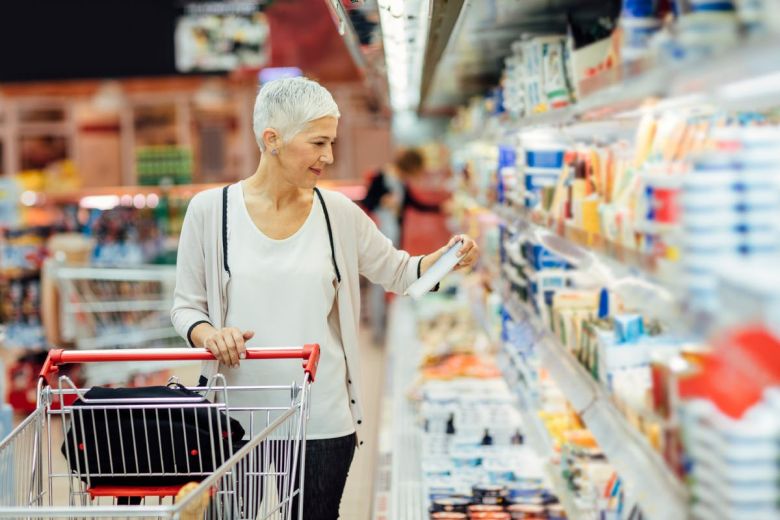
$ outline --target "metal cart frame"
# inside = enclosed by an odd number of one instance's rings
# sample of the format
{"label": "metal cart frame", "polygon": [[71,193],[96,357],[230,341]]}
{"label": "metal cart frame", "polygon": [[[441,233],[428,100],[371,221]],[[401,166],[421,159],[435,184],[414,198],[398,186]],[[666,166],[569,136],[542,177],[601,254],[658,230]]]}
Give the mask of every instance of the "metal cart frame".
{"label": "metal cart frame", "polygon": [[[66,376],[59,377],[57,389],[48,385],[47,377],[56,373],[59,366],[70,363],[213,360],[213,355],[205,349],[182,348],[74,351],[52,350],[41,372],[37,389],[38,407],[0,445],[0,518],[75,518],[238,519],[247,518],[280,519],[303,518],[304,470],[310,384],[314,381],[319,359],[319,345],[264,349],[247,349],[246,360],[303,359],[303,383],[280,387],[261,386],[233,387],[226,385],[224,376],[217,374],[204,386],[190,389],[215,398],[211,401],[163,398],[138,402],[122,399],[86,399],[88,407],[84,405],[84,389],[77,389]],[[60,430],[67,439],[67,428],[90,420],[101,429],[103,425],[95,420],[97,410],[101,421],[115,413],[119,424],[124,413],[182,414],[197,408],[206,408],[217,417],[242,414],[249,416],[249,441],[239,448],[231,444],[229,420],[208,421],[209,435],[221,446],[228,439],[228,446],[212,472],[203,472],[203,466],[165,468],[154,472],[126,471],[126,461],[112,460],[109,467],[88,468],[73,463],[67,440],[62,447],[69,466],[63,471],[53,453],[56,437]],[[112,447],[133,448],[137,464],[139,453],[151,458],[150,437],[160,439],[169,434],[174,447],[173,428],[169,432],[158,425],[157,430],[138,432],[124,425],[110,442]],[[230,396],[236,392],[264,392],[289,391],[290,405],[286,407],[230,407]],[[137,480],[172,476],[190,478],[192,483],[171,486],[137,485]],[[134,478],[131,485],[95,484],[94,478]],[[263,429],[255,434],[253,426],[258,418],[265,419]],[[65,481],[69,487],[67,493],[55,492]],[[139,497],[134,505],[127,504],[126,497]],[[77,449],[83,451],[88,441],[85,437]],[[76,406],[72,402],[75,397],[82,399],[82,405]],[[153,497],[157,498],[157,505],[145,504]],[[146,450],[142,449],[144,438],[147,442]]]}

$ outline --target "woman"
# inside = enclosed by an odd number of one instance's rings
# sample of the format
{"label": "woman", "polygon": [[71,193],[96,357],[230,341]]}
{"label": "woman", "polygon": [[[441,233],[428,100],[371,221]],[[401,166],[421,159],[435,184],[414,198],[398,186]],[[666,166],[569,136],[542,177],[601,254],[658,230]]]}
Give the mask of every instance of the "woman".
{"label": "woman", "polygon": [[[304,519],[337,519],[340,502],[355,447],[363,444],[358,350],[359,274],[400,294],[446,251],[446,246],[424,257],[410,257],[407,252],[396,250],[365,213],[340,193],[316,189],[317,181],[333,161],[332,145],[336,138],[339,110],[328,90],[305,77],[271,81],[259,91],[254,110],[254,131],[262,156],[253,176],[223,189],[208,190],[195,196],[187,210],[180,239],[172,320],[177,331],[194,347],[207,347],[218,360],[203,365],[205,378],[222,371],[229,384],[286,385],[303,377],[299,362],[240,363],[247,346],[301,345],[316,342],[321,345],[321,361],[311,397],[306,451]],[[450,244],[462,239],[460,268],[473,265],[479,252],[472,239],[464,236],[451,239]]]}
{"label": "woman", "polygon": [[[415,197],[409,187],[409,182],[424,172],[424,158],[418,150],[412,148],[399,151],[392,162],[375,172],[371,179],[366,195],[362,202],[363,207],[374,215],[381,232],[390,239],[396,248],[400,248],[402,244],[403,224],[407,208],[412,208],[420,212],[437,213],[441,211],[440,205],[426,204]],[[381,344],[385,336],[386,316],[386,308],[385,291],[383,287],[375,284],[371,287],[370,298],[370,311],[374,343]]]}

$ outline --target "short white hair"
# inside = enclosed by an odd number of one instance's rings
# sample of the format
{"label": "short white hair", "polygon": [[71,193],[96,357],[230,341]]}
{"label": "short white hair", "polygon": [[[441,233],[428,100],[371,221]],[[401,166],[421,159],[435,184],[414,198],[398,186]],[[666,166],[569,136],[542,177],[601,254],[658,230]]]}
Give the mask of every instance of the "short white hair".
{"label": "short white hair", "polygon": [[340,114],[337,104],[328,90],[315,81],[302,77],[275,79],[262,86],[256,98],[253,115],[253,128],[256,140],[261,151],[265,151],[265,145],[263,141],[263,133],[266,128],[273,128],[280,134],[283,142],[288,142],[305,128],[309,122],[328,116],[339,118]]}

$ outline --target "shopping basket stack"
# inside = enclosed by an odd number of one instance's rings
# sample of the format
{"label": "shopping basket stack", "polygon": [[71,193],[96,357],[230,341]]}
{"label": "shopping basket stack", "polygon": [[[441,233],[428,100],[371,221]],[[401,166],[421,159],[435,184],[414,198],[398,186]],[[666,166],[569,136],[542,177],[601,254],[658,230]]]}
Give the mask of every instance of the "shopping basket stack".
{"label": "shopping basket stack", "polygon": [[[145,349],[94,351],[50,351],[38,384],[38,408],[0,443],[0,518],[37,518],[276,519],[302,518],[303,474],[305,463],[305,437],[310,385],[315,378],[320,346],[308,345],[301,348],[247,349],[246,360],[303,359],[304,382],[287,386],[228,386],[221,374],[214,375],[204,386],[187,388],[177,384],[137,389],[78,388],[65,376],[58,377],[56,385],[46,382],[63,364],[74,363],[206,360],[214,357],[204,349]],[[289,396],[289,407],[230,406],[230,401],[239,393],[255,394],[261,404],[265,393],[282,392]],[[246,435],[241,423],[250,425]],[[255,434],[255,424],[263,428]]]}

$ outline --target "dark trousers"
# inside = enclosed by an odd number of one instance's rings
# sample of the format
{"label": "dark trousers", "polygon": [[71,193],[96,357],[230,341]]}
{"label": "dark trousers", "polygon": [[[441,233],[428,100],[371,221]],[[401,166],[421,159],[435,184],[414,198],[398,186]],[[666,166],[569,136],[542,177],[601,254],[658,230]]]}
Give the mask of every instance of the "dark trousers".
{"label": "dark trousers", "polygon": [[[348,474],[353,458],[356,445],[356,435],[352,434],[338,438],[307,441],[306,460],[304,475],[304,507],[303,518],[307,520],[336,520],[339,515],[340,504]],[[297,520],[297,504],[294,504],[292,518]]]}
{"label": "dark trousers", "polygon": [[[304,495],[303,516],[304,520],[336,520],[339,516],[339,508],[350,466],[352,462],[356,445],[356,437],[354,433],[343,437],[307,441],[304,477]],[[267,468],[268,464],[264,462],[267,456],[271,458],[277,471],[289,473],[288,462],[282,454],[285,448],[280,449],[276,443],[287,441],[269,440],[267,447],[263,444],[259,445],[257,458],[262,468]],[[241,517],[255,518],[261,507],[263,492],[263,481],[259,477],[254,484],[247,484],[248,494],[239,493],[245,497],[243,503],[246,508]],[[283,488],[290,483],[284,479],[276,479],[277,490],[280,496],[287,496],[287,491]],[[291,505],[291,519],[298,520],[299,500],[297,494]],[[296,468],[301,467],[299,458]],[[295,490],[299,487],[296,481]],[[254,500],[248,496],[255,496]]]}

